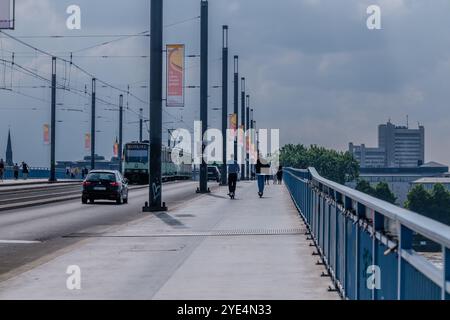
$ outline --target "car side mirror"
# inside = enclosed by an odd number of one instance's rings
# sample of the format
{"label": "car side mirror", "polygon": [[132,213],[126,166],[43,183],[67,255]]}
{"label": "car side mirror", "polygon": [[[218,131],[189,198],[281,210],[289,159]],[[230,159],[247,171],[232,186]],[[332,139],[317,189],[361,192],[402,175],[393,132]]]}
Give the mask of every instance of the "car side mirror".
{"label": "car side mirror", "polygon": [[126,185],[127,184],[129,183],[129,180],[126,178],[124,178],[123,181]]}

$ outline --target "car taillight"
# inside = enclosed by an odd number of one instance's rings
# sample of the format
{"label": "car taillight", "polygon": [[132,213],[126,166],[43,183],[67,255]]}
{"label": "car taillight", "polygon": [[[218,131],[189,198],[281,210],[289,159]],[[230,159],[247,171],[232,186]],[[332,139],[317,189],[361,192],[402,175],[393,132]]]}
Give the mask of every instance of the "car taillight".
{"label": "car taillight", "polygon": [[83,183],[83,187],[86,187],[91,185],[91,182],[85,181]]}
{"label": "car taillight", "polygon": [[118,187],[121,185],[117,182],[111,182],[110,185],[112,187]]}

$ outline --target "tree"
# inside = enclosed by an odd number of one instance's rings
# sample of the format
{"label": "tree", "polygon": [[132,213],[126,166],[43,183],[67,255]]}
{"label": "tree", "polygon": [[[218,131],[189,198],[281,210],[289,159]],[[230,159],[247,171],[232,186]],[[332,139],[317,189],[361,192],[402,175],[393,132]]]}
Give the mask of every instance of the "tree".
{"label": "tree", "polygon": [[370,184],[370,183],[365,180],[361,179],[363,180],[359,180],[356,186],[356,190],[372,196],[375,196],[375,190]]}
{"label": "tree", "polygon": [[450,192],[446,190],[442,184],[436,184],[431,192],[426,191],[422,185],[418,185],[413,188],[408,195],[408,199],[405,205],[408,209],[448,225],[450,225]]}
{"label": "tree", "polygon": [[392,204],[396,204],[397,199],[393,192],[390,189],[388,184],[384,182],[381,182],[376,186],[375,191],[375,197],[384,201],[388,202]]}
{"label": "tree", "polygon": [[429,210],[429,214],[430,212],[432,218],[441,222],[448,224],[450,224],[450,194],[442,184],[435,184],[431,193],[432,201]]}
{"label": "tree", "polygon": [[388,184],[384,182],[380,182],[374,189],[370,184],[370,183],[365,180],[359,180],[356,187],[356,190],[377,198],[381,200],[386,201],[390,203],[395,204],[397,199],[393,193],[390,189]]}
{"label": "tree", "polygon": [[406,208],[417,213],[428,216],[428,212],[431,205],[432,199],[431,194],[424,189],[423,185],[417,185],[409,192],[405,206]]}
{"label": "tree", "polygon": [[314,145],[308,148],[302,145],[286,145],[281,149],[280,156],[281,164],[286,167],[292,167],[302,169],[313,167],[317,170],[319,174],[328,179],[344,185],[345,182],[355,180],[359,174],[359,166],[357,162],[350,153],[346,152],[345,153],[327,149],[325,148]]}

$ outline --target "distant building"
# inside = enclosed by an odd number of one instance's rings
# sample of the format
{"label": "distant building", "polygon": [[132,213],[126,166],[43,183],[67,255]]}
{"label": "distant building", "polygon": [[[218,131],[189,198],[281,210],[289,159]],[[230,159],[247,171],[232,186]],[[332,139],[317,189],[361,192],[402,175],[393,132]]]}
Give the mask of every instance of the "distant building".
{"label": "distant building", "polygon": [[413,188],[414,187],[418,185],[423,185],[424,189],[431,192],[436,184],[442,184],[449,192],[450,190],[450,177],[435,177],[433,178],[422,178],[412,182],[411,184]]}
{"label": "distant building", "polygon": [[12,144],[11,140],[11,136],[10,129],[8,132],[8,136],[6,152],[6,165],[8,166],[12,166],[14,165],[13,158]]}
{"label": "distant building", "polygon": [[386,154],[385,149],[379,148],[368,148],[363,144],[359,146],[356,146],[351,143],[349,145],[349,152],[353,155],[360,165],[361,168],[382,168],[386,167]]}
{"label": "distant building", "polygon": [[407,127],[396,126],[389,122],[378,127],[378,147],[374,148],[368,148],[363,144],[359,146],[352,143],[349,144],[349,152],[354,155],[355,159],[360,163],[360,168],[410,168],[419,167],[425,163],[425,130],[422,125],[417,129],[411,129]]}
{"label": "distant building", "polygon": [[[397,198],[397,204],[403,207],[413,183],[423,178],[444,178],[448,173],[450,167],[434,162],[430,162],[415,168],[361,168],[359,179],[368,181],[372,186],[376,186],[379,182],[384,182],[388,184],[391,190]],[[347,184],[352,188],[356,188],[356,181]]]}

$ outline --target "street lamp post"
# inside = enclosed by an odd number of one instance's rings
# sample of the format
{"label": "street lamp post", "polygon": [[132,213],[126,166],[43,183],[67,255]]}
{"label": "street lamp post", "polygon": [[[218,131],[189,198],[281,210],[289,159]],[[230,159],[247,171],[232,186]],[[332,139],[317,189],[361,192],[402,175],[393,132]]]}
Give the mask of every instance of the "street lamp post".
{"label": "street lamp post", "polygon": [[92,80],[92,91],[91,112],[91,170],[95,170],[95,152],[96,122],[96,80],[94,77]]}
{"label": "street lamp post", "polygon": [[[242,77],[241,80],[241,127],[245,132],[245,95],[245,89],[246,91],[245,82],[245,77]],[[241,162],[241,180],[245,180],[245,161],[243,161],[243,157],[245,157],[245,152],[244,148],[241,148],[242,152],[242,155],[240,160]],[[243,140],[243,144],[245,147],[245,143]]]}
{"label": "street lamp post", "polygon": [[246,179],[249,180],[250,176],[249,156],[249,137],[248,133],[250,128],[250,94],[245,97],[247,98],[246,107],[246,120],[245,131],[246,135],[245,136],[246,156]]}
{"label": "street lamp post", "polygon": [[227,144],[226,133],[227,127],[228,105],[228,26],[224,25],[223,28],[223,41],[222,64],[222,132],[223,142],[222,149],[223,153],[222,162],[222,172],[221,177],[222,179],[221,184],[226,186],[227,182],[227,158],[226,160],[227,152]]}
{"label": "street lamp post", "polygon": [[[234,124],[236,125],[235,132],[237,132],[238,118],[239,109],[238,104],[238,100],[239,82],[238,84],[239,78],[239,58],[236,54],[234,57],[234,114],[236,123]],[[237,140],[237,134],[234,138],[234,159],[237,163],[237,157],[238,157],[237,153],[238,149]]]}
{"label": "street lamp post", "polygon": [[[254,123],[254,108],[250,109],[250,114],[251,122],[250,120],[251,137],[251,144],[252,148],[255,141],[255,137],[254,128],[255,124]],[[252,168],[251,173],[255,172],[255,168],[254,164],[250,167]]]}
{"label": "street lamp post", "polygon": [[122,174],[123,170],[123,163],[122,165],[123,159],[123,95],[120,95],[119,98],[119,147],[118,154],[119,166],[119,170]]}
{"label": "street lamp post", "polygon": [[52,75],[51,106],[51,154],[50,173],[49,182],[57,182],[56,175],[56,158],[55,154],[56,150],[56,57],[52,57]]}
{"label": "street lamp post", "polygon": [[139,142],[142,143],[143,141],[143,110],[141,107],[140,111],[139,120]]}
{"label": "street lamp post", "polygon": [[200,170],[200,184],[197,190],[198,193],[209,193],[208,184],[208,166],[204,157],[204,152],[206,148],[204,138],[205,134],[208,129],[208,1],[202,0],[201,3],[201,39],[200,58],[201,62],[200,73],[201,78],[200,81],[200,115],[202,126],[202,152]]}
{"label": "street lamp post", "polygon": [[150,62],[150,146],[149,151],[150,155],[149,168],[150,175],[149,180],[149,201],[144,204],[143,212],[158,212],[167,211],[167,208],[162,201],[162,153],[162,99],[163,63],[163,0],[151,0],[151,43],[150,52],[152,58]]}

